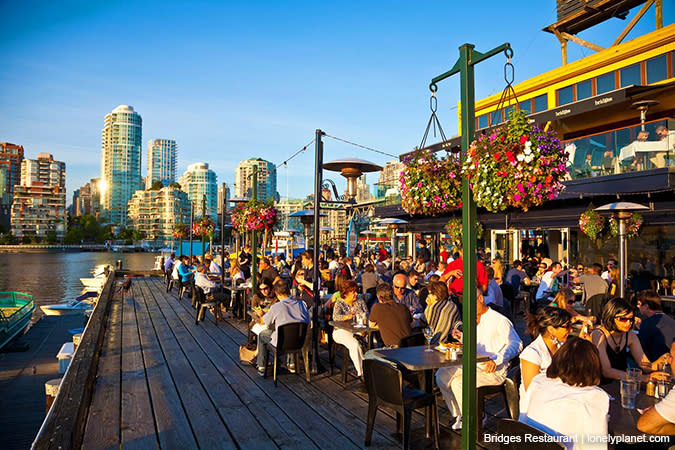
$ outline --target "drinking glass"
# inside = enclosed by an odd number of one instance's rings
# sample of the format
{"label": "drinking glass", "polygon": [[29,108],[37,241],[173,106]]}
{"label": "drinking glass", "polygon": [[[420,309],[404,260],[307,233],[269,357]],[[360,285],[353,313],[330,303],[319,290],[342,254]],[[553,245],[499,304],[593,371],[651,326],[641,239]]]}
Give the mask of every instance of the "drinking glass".
{"label": "drinking glass", "polygon": [[637,394],[637,384],[635,381],[628,379],[624,377],[621,381],[620,394],[621,392],[621,404],[622,408],[627,409],[635,409],[635,398]]}
{"label": "drinking glass", "polygon": [[635,381],[637,386],[637,394],[641,393],[640,392],[640,386],[642,378],[642,370],[639,368],[630,368],[626,370],[626,378],[629,380]]}
{"label": "drinking glass", "polygon": [[424,352],[429,352],[434,351],[430,348],[431,344],[431,340],[433,339],[434,334],[433,330],[429,327],[427,327],[422,331],[424,332],[424,336],[427,342],[427,348]]}

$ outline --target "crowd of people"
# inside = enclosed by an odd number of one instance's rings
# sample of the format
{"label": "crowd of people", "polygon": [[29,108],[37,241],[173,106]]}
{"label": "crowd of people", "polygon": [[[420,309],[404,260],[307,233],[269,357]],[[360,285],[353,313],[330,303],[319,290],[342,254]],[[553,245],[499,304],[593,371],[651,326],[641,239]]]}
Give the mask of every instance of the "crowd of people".
{"label": "crowd of people", "polygon": [[[675,319],[664,314],[659,293],[648,288],[627,299],[618,297],[620,281],[615,259],[604,265],[595,263],[588,267],[578,264],[568,267],[546,258],[530,257],[504,266],[499,259],[477,261],[477,352],[490,359],[477,365],[477,386],[502,384],[511,370],[519,369],[520,420],[553,435],[606,435],[608,431],[609,396],[602,386],[625,377],[627,369],[640,369],[643,380],[670,380],[669,365],[675,352]],[[379,330],[379,346],[397,347],[403,339],[426,328],[432,329],[434,343],[462,342],[463,272],[462,248],[444,249],[435,260],[422,241],[417,256],[393,260],[382,244],[372,251],[351,258],[324,248],[319,257],[321,323],[367,318],[368,325]],[[246,249],[236,258],[223,258],[223,268],[233,280],[247,280],[257,268],[260,284],[251,297],[251,306],[258,314],[251,323],[258,335],[258,371],[262,374],[266,366],[264,343],[275,341],[277,327],[290,322],[310,322],[314,308],[314,254],[308,250],[291,262],[279,255],[272,258],[262,257],[256,269],[251,268],[250,249]],[[462,428],[462,366],[439,368],[434,379],[453,418],[451,424],[454,429]],[[640,430],[651,433],[669,433],[675,430],[675,394],[670,393],[661,403],[646,411],[639,422]],[[208,292],[216,291],[206,275],[221,268],[208,257],[195,267],[184,256],[175,264],[167,262],[166,271],[185,284],[194,273],[194,283]],[[362,377],[364,358],[372,357],[361,334],[335,327],[331,339],[347,348],[358,377]],[[519,336],[513,323],[525,319],[526,331]],[[533,296],[521,311],[518,307],[528,292]]]}

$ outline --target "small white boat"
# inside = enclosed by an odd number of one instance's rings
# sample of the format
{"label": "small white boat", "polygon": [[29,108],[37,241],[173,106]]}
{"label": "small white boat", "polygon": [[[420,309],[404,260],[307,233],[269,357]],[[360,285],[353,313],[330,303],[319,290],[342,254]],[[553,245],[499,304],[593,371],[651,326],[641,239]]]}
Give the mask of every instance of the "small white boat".
{"label": "small white boat", "polygon": [[88,310],[93,309],[94,305],[91,301],[83,301],[73,300],[68,302],[56,304],[39,306],[45,315],[56,316],[64,316],[68,315],[81,314]]}
{"label": "small white boat", "polygon": [[104,277],[97,277],[95,278],[80,278],[81,283],[86,287],[88,288],[99,289],[105,284],[106,278]]}

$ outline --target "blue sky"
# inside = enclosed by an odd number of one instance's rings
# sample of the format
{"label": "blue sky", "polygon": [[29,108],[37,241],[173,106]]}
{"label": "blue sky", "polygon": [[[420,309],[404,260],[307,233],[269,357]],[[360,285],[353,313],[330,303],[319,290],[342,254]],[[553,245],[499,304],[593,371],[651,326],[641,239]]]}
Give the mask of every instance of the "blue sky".
{"label": "blue sky", "polygon": [[[174,138],[179,145],[178,172],[182,173],[189,163],[207,161],[221,182],[233,183],[235,166],[240,160],[258,156],[278,164],[313,139],[315,129],[396,155],[418,146],[429,116],[429,79],[449,69],[457,58],[459,45],[470,41],[482,52],[508,41],[513,45],[516,83],[560,65],[560,47],[554,36],[540,30],[556,20],[555,0],[461,2],[457,1],[290,2],[196,2],[70,1],[52,2],[27,0],[20,2],[0,2],[0,52],[3,56],[3,68],[0,72],[0,140],[23,145],[28,158],[47,151],[67,164],[68,204],[73,190],[100,174],[100,144],[104,116],[119,104],[131,104],[143,117],[143,175],[145,175],[147,142],[155,138]],[[313,147],[278,171],[278,189],[282,197],[302,198],[313,189]],[[438,86],[439,117],[448,136],[456,134],[459,80],[450,79]],[[499,56],[476,67],[477,99],[503,90],[504,58]],[[324,161],[352,156],[382,164],[391,158],[327,139],[324,146]],[[599,45],[609,46],[628,21],[614,19],[579,35]],[[626,39],[654,30],[653,6]],[[591,54],[591,50],[569,43],[570,61]],[[664,24],[673,23],[675,0],[664,1]],[[338,174],[326,175],[341,186],[345,184]]]}

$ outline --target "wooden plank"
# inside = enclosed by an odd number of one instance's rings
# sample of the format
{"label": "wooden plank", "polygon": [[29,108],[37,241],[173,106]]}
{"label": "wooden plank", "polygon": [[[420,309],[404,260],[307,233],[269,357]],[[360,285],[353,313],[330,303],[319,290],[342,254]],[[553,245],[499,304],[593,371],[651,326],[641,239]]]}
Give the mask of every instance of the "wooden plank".
{"label": "wooden plank", "polygon": [[121,379],[121,446],[127,448],[149,448],[158,446],[157,436],[146,377],[135,310],[137,300],[133,295],[125,294],[122,303],[122,357],[121,366],[122,370]]}
{"label": "wooden plank", "polygon": [[[279,409],[243,372],[241,366],[221,349],[202,325],[195,326],[191,308],[183,308],[175,297],[165,295],[161,287],[150,283],[150,287],[156,298],[164,310],[171,308],[175,315],[190,332],[194,340],[203,350],[219,373],[218,376],[226,382],[232,392],[250,412],[245,414],[250,415],[259,423],[267,436],[277,445],[282,448],[311,448],[315,446],[299,426],[292,422],[285,411]],[[234,424],[228,419],[227,424],[231,430]],[[239,437],[235,435],[239,444]]]}
{"label": "wooden plank", "polygon": [[115,278],[115,272],[111,271],[107,279],[96,306],[85,329],[80,345],[71,362],[68,370],[62,381],[58,394],[51,409],[34,441],[33,448],[40,450],[47,449],[80,448],[96,374],[99,352],[102,347]]}
{"label": "wooden plank", "polygon": [[177,392],[153,327],[147,307],[146,302],[141,300],[145,296],[144,288],[138,286],[138,282],[133,283],[134,298],[138,299],[136,306],[137,320],[147,379],[159,441],[160,447],[164,449],[190,449],[198,447],[189,422]]}
{"label": "wooden plank", "polygon": [[148,311],[159,342],[178,394],[181,398],[182,404],[200,448],[236,449],[236,445],[204,388],[187,360],[193,356],[183,352],[164,316],[153,299],[144,299]]}
{"label": "wooden plank", "polygon": [[104,345],[100,356],[93,396],[83,437],[83,448],[109,449],[119,448],[120,436],[121,383],[120,379],[121,361],[121,294],[115,294],[111,304],[111,310],[104,340]]}

